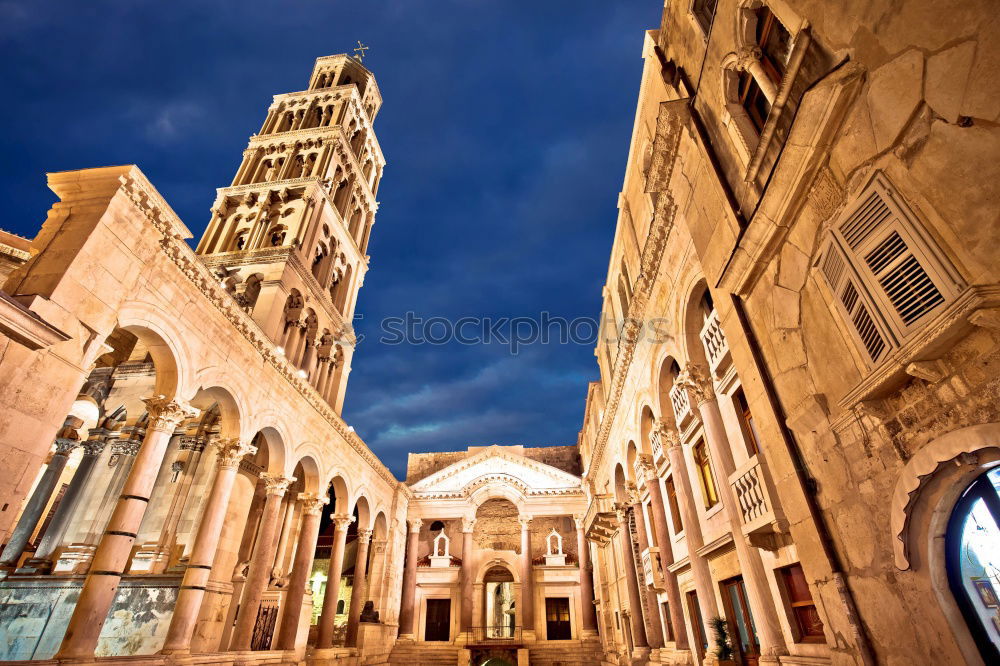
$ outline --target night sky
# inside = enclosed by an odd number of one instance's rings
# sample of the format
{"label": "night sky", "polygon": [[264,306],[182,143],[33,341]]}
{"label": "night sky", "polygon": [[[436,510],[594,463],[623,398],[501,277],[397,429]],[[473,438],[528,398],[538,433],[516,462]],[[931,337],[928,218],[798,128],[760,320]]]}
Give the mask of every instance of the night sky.
{"label": "night sky", "polygon": [[55,197],[45,186],[44,172],[129,163],[139,165],[198,238],[207,223],[215,188],[229,184],[250,134],[259,129],[272,94],[305,89],[315,57],[351,51],[359,39],[371,47],[365,63],[375,74],[385,101],[374,127],[388,162],[379,193],[380,206],[369,249],[371,268],[359,296],[357,330],[364,337],[354,357],[343,415],[398,477],[404,476],[408,451],[460,450],[478,444],[573,445],[581,423],[587,383],[598,376],[593,344],[530,344],[514,356],[506,344],[385,344],[379,326],[385,317],[529,317],[598,317],[640,79],[643,31],[657,26],[662,4],[651,0],[465,0],[252,1],[50,0],[46,2],[0,1],[0,26],[4,103],[0,107],[0,197],[4,202],[0,228],[33,237]]}

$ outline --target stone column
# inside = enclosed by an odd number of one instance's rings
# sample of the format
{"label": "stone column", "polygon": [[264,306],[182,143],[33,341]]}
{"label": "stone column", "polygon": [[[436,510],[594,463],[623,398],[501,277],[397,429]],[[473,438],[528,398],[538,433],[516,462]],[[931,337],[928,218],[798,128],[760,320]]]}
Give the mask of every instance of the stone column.
{"label": "stone column", "polygon": [[68,660],[92,658],[105,620],[127,563],[168,443],[173,431],[184,421],[198,415],[197,411],[178,401],[161,395],[144,399],[149,417],[146,435],[133,464],[106,530],[100,541],[56,658]]}
{"label": "stone column", "polygon": [[46,469],[25,506],[8,542],[0,555],[0,569],[10,570],[15,568],[37,526],[39,521],[64,470],[70,453],[81,442],[67,437],[58,437],[55,442],[56,451],[51,457]]}
{"label": "stone column", "polygon": [[461,601],[460,632],[470,632],[473,625],[473,581],[475,573],[473,568],[474,564],[472,556],[473,544],[473,533],[475,522],[475,518],[462,518],[463,539],[461,577]]}
{"label": "stone column", "polygon": [[521,614],[522,632],[534,632],[535,628],[534,615],[533,570],[530,539],[530,530],[531,516],[522,515],[518,517],[521,527],[521,569],[520,573],[521,579]]}
{"label": "stone column", "polygon": [[218,447],[216,462],[217,470],[196,536],[193,548],[181,583],[167,635],[161,653],[165,654],[188,653],[216,553],[235,478],[240,462],[244,456],[256,454],[257,448],[236,438],[216,440],[213,444]]}
{"label": "stone column", "polygon": [[403,573],[399,620],[399,638],[414,639],[415,635],[414,621],[416,617],[414,605],[415,601],[416,576],[419,542],[419,535],[422,524],[420,519],[410,520],[406,549],[406,562]]}
{"label": "stone column", "polygon": [[332,551],[322,611],[319,624],[319,631],[317,643],[318,648],[329,648],[333,646],[336,613],[344,556],[346,537],[349,526],[354,520],[353,516],[346,514],[335,514],[331,517],[335,525],[334,547]]}
{"label": "stone column", "polygon": [[729,480],[735,469],[731,448],[723,424],[712,382],[700,366],[688,363],[677,381],[687,388],[692,405],[696,405],[703,424],[706,439],[715,469],[719,491],[729,522],[759,640],[761,652],[761,662],[777,663],[777,657],[788,654],[784,641],[759,550],[751,546],[743,536],[738,502]]}
{"label": "stone column", "polygon": [[618,513],[620,544],[622,551],[626,576],[633,644],[635,648],[649,648],[641,606],[641,602],[637,571],[634,564],[635,560],[632,541],[628,524],[628,520],[624,505],[619,505]]}
{"label": "stone column", "polygon": [[349,604],[345,643],[345,647],[356,647],[358,628],[362,609],[367,593],[367,566],[369,546],[372,535],[372,529],[359,529],[358,533],[356,557],[351,598]]}
{"label": "stone column", "polygon": [[297,512],[296,500],[289,498],[284,504],[284,508],[280,534],[275,552],[275,560],[273,564],[271,575],[272,581],[288,574],[285,566],[286,556],[291,538],[291,534],[293,530]]}
{"label": "stone column", "polygon": [[597,632],[596,609],[594,605],[594,591],[592,574],[590,570],[590,549],[585,537],[585,529],[582,515],[574,515],[574,522],[576,526],[580,592],[582,607],[581,629],[586,632]]}
{"label": "stone column", "polygon": [[270,578],[276,543],[275,539],[283,497],[288,488],[296,479],[275,474],[264,473],[260,476],[266,485],[267,494],[256,543],[245,583],[229,649],[233,651],[249,650],[260,604]]}
{"label": "stone column", "polygon": [[107,431],[100,429],[94,429],[90,431],[91,438],[82,444],[84,453],[71,481],[58,506],[46,530],[34,555],[25,565],[25,573],[48,573],[53,567],[52,557],[56,550],[61,545],[64,534],[69,526],[69,522],[77,508],[93,473],[95,464],[106,446],[104,435]]}
{"label": "stone column", "polygon": [[276,644],[277,649],[294,650],[302,611],[302,607],[309,576],[312,568],[323,507],[329,503],[329,497],[309,493],[301,493],[298,497],[302,506],[302,521],[287,591],[284,601],[285,605]]}
{"label": "stone column", "polygon": [[652,519],[652,529],[658,545],[661,568],[669,606],[670,619],[676,650],[687,650],[689,646],[683,614],[682,602],[676,576],[666,568],[674,562],[671,542],[666,520],[666,514],[659,481],[650,454],[641,454],[639,460],[640,469],[643,473],[647,490],[649,494]]}
{"label": "stone column", "polygon": [[[663,635],[662,624],[658,608],[658,601],[656,591],[647,586],[645,579],[645,570],[636,571],[641,593],[646,595],[648,613],[646,619],[648,625],[647,640],[650,648],[657,649],[663,647]],[[642,503],[635,487],[630,486],[630,501],[636,523],[636,534],[638,541],[639,559],[642,560],[642,552],[648,551],[649,545]],[[637,546],[633,542],[633,547]]]}

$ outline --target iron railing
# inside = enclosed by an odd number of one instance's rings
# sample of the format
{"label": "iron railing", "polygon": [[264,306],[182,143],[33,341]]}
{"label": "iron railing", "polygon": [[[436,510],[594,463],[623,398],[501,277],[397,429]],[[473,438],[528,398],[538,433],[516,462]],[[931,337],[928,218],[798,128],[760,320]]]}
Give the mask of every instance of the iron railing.
{"label": "iron railing", "polygon": [[498,625],[491,625],[493,626],[472,627],[470,632],[471,644],[503,645],[520,644],[522,641],[522,626]]}

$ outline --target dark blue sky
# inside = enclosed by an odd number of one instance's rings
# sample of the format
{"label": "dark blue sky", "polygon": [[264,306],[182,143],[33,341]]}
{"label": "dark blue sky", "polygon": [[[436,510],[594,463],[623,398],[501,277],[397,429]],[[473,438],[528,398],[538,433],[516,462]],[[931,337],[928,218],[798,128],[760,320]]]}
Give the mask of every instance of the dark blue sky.
{"label": "dark blue sky", "polygon": [[215,188],[229,184],[250,134],[259,128],[272,94],[304,89],[315,57],[352,50],[358,38],[371,47],[366,63],[377,77],[385,102],[374,126],[388,163],[379,194],[380,206],[369,249],[371,268],[360,295],[358,331],[366,337],[355,354],[344,416],[398,476],[404,476],[407,451],[458,450],[472,444],[573,444],[580,426],[587,382],[597,377],[592,344],[537,344],[511,356],[506,345],[389,345],[380,343],[379,321],[411,311],[422,317],[529,316],[597,317],[639,84],[643,30],[657,26],[661,4],[652,0],[433,0],[144,1],[140,0],[0,2],[0,46],[5,104],[0,105],[0,197],[4,202],[0,227],[32,237],[54,198],[45,186],[44,172],[136,162],[198,238],[206,225]]}

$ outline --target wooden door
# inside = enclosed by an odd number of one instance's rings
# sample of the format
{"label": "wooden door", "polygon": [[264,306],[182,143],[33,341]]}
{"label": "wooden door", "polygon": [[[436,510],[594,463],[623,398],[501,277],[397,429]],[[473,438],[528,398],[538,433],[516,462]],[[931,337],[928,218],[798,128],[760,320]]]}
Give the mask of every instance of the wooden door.
{"label": "wooden door", "polygon": [[746,666],[758,666],[760,648],[742,577],[735,577],[722,583],[727,620],[730,630],[731,643],[737,651],[740,663]]}
{"label": "wooden door", "polygon": [[696,591],[689,591],[686,595],[689,617],[693,632],[692,641],[694,645],[697,658],[697,663],[701,663],[704,659],[708,648],[707,641],[707,636],[701,615],[700,606]]}
{"label": "wooden door", "polygon": [[450,599],[427,599],[426,604],[425,641],[446,641],[450,640]]}
{"label": "wooden door", "polygon": [[546,636],[547,640],[571,640],[571,632],[569,602],[569,598],[546,598]]}

